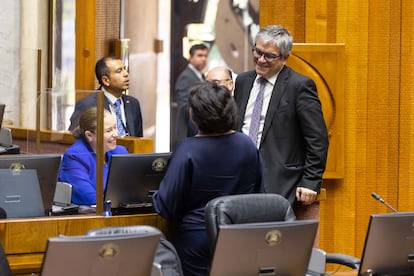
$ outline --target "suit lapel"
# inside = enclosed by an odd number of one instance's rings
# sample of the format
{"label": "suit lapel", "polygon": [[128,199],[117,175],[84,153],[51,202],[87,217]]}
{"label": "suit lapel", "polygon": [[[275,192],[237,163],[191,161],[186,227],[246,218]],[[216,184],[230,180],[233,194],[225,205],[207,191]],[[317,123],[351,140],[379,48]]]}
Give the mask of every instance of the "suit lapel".
{"label": "suit lapel", "polygon": [[135,133],[134,126],[134,124],[130,124],[127,122],[133,122],[133,112],[131,104],[129,100],[125,95],[122,95],[122,99],[124,104],[124,109],[125,113],[126,123],[127,132],[131,135],[131,133]]}
{"label": "suit lapel", "polygon": [[273,120],[275,118],[275,114],[279,106],[280,102],[280,100],[283,94],[286,93],[286,87],[288,82],[288,78],[289,72],[288,68],[285,66],[279,74],[273,89],[268,108],[266,115],[262,134],[261,138],[261,142],[263,141],[269,130]]}
{"label": "suit lapel", "polygon": [[[255,71],[252,71],[252,73],[247,75],[244,83],[241,83],[241,95],[239,109],[239,114],[245,114],[246,109],[247,105],[250,95],[256,75]],[[241,130],[242,126],[243,126],[244,116],[240,116],[239,121],[238,130]]]}
{"label": "suit lapel", "polygon": [[[111,111],[110,106],[111,104],[112,106],[112,104],[109,99],[105,96],[104,99],[104,108],[109,111]],[[95,96],[96,98],[96,95]]]}

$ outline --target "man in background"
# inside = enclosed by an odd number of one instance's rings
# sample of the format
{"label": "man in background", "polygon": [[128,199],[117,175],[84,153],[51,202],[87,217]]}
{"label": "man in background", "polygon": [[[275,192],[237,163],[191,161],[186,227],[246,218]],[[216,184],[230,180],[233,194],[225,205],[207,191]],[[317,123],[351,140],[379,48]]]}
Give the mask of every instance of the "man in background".
{"label": "man in background", "polygon": [[207,60],[209,52],[209,48],[204,44],[195,44],[190,48],[189,55],[190,55],[187,67],[181,72],[176,81],[174,94],[173,96],[173,100],[176,104],[176,115],[171,144],[173,151],[177,144],[184,138],[190,135],[193,131],[192,126],[189,125],[189,117],[188,112],[189,108],[188,97],[189,89],[194,85],[204,81],[203,71],[207,64]]}
{"label": "man in background", "polygon": [[[139,101],[134,97],[124,94],[124,91],[129,88],[129,75],[124,64],[121,59],[117,57],[107,56],[96,62],[95,69],[96,77],[100,85],[98,89],[104,91],[104,107],[116,116],[117,122],[118,133],[120,137],[128,136],[143,137],[142,117],[140,105]],[[82,99],[76,103],[74,111],[70,119],[71,123],[69,127],[71,131],[76,128],[79,123],[80,115],[88,108],[97,105],[97,97],[96,93],[92,93],[92,94]]]}
{"label": "man in background", "polygon": [[232,71],[228,68],[223,66],[218,66],[209,70],[206,75],[206,81],[217,84],[218,85],[226,87],[232,94],[233,92],[234,84]]}

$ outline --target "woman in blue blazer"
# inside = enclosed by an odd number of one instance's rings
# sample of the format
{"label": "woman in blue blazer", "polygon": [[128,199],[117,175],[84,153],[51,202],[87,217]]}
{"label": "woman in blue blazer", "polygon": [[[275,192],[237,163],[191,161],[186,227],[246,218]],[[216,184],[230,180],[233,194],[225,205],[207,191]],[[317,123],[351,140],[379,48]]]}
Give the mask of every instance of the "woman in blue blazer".
{"label": "woman in blue blazer", "polygon": [[[63,156],[60,169],[58,180],[72,184],[72,203],[80,205],[96,205],[96,132],[97,111],[96,107],[91,107],[82,114],[79,121],[79,125],[73,130],[73,136],[78,140],[67,149]],[[115,117],[109,111],[104,110],[104,128],[103,143],[105,156],[104,169],[104,191],[106,183],[110,159],[113,154],[124,154],[128,153],[126,148],[116,144],[116,139],[118,134]]]}

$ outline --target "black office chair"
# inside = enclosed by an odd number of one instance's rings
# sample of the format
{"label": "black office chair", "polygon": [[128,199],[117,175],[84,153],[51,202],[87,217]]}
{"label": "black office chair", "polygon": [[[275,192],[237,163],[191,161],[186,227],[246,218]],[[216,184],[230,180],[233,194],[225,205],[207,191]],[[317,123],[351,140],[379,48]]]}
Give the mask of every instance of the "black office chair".
{"label": "black office chair", "polygon": [[[215,247],[218,234],[219,226],[229,224],[258,223],[263,222],[286,221],[292,221],[296,219],[295,215],[288,200],[281,196],[276,194],[242,194],[240,195],[232,195],[219,197],[208,202],[205,208],[205,222],[209,245],[213,253]],[[315,248],[312,253],[310,264],[311,267],[320,269],[319,273],[324,274],[325,263],[333,263],[343,265],[355,269],[359,269],[359,259],[348,255],[327,253],[320,249]]]}
{"label": "black office chair", "polygon": [[206,229],[210,248],[214,253],[214,250],[218,233],[219,225],[234,224],[263,222],[286,221],[292,221],[296,219],[295,215],[289,202],[282,196],[275,194],[241,194],[239,195],[234,195],[218,197],[208,202],[205,208],[205,217]]}

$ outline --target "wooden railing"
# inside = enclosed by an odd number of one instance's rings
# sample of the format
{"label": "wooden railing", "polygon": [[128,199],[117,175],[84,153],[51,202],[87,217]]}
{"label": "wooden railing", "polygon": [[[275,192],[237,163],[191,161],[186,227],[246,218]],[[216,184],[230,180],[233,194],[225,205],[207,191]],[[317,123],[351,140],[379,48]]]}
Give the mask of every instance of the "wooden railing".
{"label": "wooden railing", "polygon": [[[58,131],[42,130],[38,133],[36,130],[32,129],[13,127],[8,126],[11,130],[13,138],[13,143],[21,147],[21,153],[63,153],[67,148],[70,145],[76,140],[69,131]],[[117,143],[126,147],[130,153],[143,153],[154,152],[154,144],[153,139],[149,138],[127,137],[118,137]],[[39,137],[40,147],[36,145],[37,141],[37,137]],[[38,148],[40,148],[40,152],[36,152]]]}
{"label": "wooden railing", "polygon": [[165,233],[167,230],[166,222],[157,214],[137,214],[135,215],[125,215],[108,217],[84,215],[74,216],[50,217],[39,217],[27,219],[8,219],[0,220],[0,241],[3,246],[13,273],[13,275],[36,275],[40,272],[47,243],[48,237],[56,237],[59,235],[84,235],[88,231],[92,229],[111,226],[146,225],[150,225],[156,227]]}

